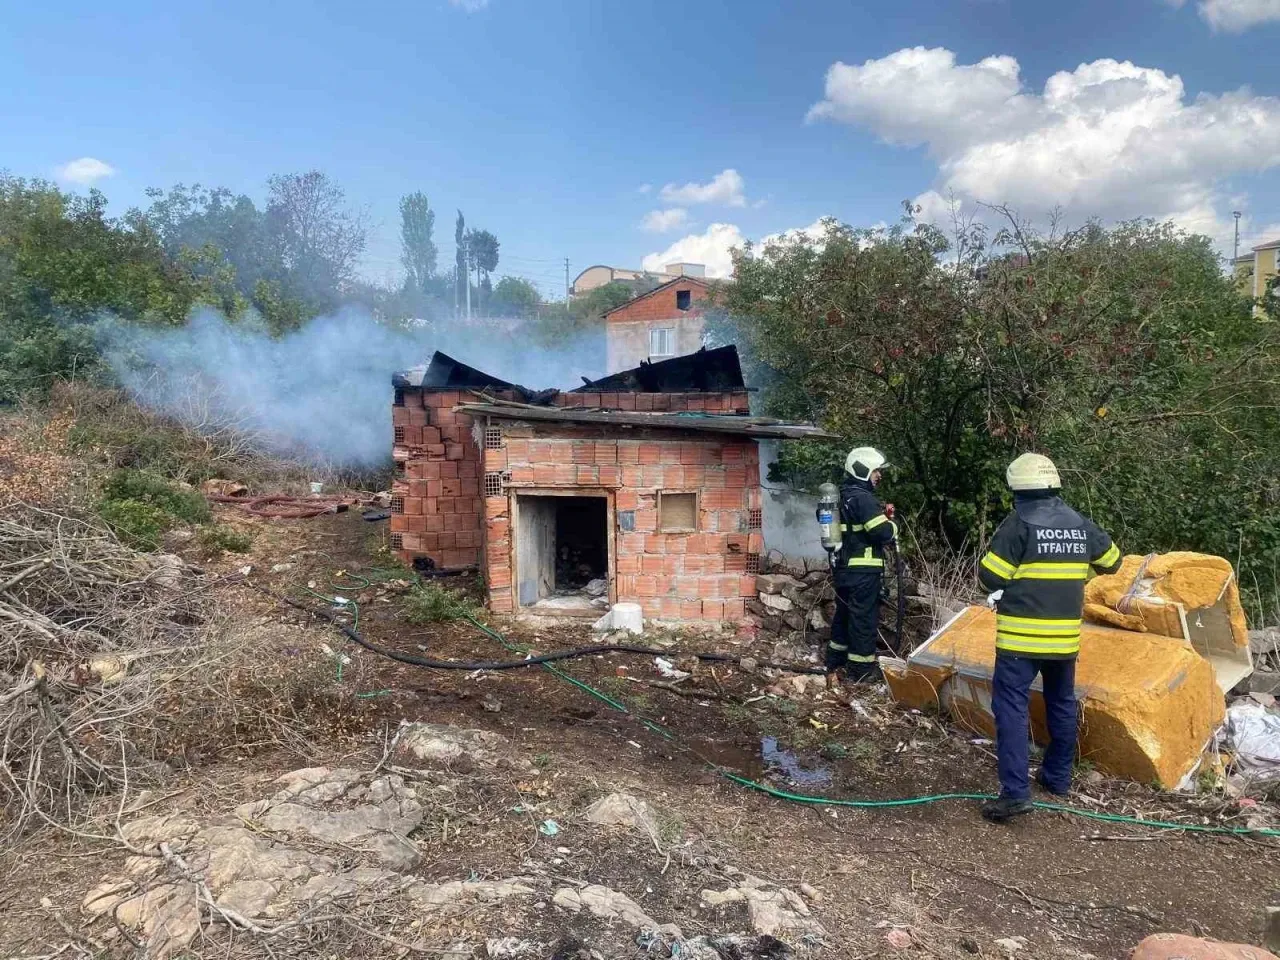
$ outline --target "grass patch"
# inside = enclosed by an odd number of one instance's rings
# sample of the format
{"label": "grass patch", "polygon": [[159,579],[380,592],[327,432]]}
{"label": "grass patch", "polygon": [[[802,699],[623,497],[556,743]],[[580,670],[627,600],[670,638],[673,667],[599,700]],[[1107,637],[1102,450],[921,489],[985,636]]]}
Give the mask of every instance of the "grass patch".
{"label": "grass patch", "polygon": [[445,587],[433,582],[425,582],[413,588],[405,599],[404,616],[409,622],[417,624],[454,621],[476,616],[480,612],[477,604],[462,591]]}
{"label": "grass patch", "polygon": [[197,535],[197,539],[202,549],[210,555],[223,552],[243,554],[248,552],[252,545],[252,536],[221,525],[210,525],[201,528]]}
{"label": "grass patch", "polygon": [[207,502],[197,492],[181,487],[158,476],[131,469],[119,469],[110,474],[103,487],[96,511],[126,544],[140,550],[153,551],[161,546],[164,533],[180,523],[206,523],[212,518]]}

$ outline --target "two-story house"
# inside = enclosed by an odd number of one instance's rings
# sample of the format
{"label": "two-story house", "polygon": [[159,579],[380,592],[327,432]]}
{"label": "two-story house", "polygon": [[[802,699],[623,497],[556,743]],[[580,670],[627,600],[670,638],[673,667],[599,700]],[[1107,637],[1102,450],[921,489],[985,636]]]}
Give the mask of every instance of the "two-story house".
{"label": "two-story house", "polygon": [[680,276],[605,313],[607,370],[610,374],[638,366],[641,362],[665,359],[694,353],[703,346],[706,302],[710,299],[711,283],[699,277]]}

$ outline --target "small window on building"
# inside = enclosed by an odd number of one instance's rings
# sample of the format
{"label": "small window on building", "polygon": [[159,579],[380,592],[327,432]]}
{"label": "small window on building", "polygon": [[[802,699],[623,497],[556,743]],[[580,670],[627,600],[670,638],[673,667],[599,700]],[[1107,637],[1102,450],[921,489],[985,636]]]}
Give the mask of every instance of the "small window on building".
{"label": "small window on building", "polygon": [[402,407],[405,405],[405,399],[404,390],[400,388],[396,388],[394,391],[394,395],[393,406]]}
{"label": "small window on building", "polygon": [[394,444],[403,444],[405,441],[406,431],[403,426],[396,426],[394,429]]}
{"label": "small window on building", "polygon": [[649,352],[651,357],[669,357],[675,355],[675,330],[671,327],[664,327],[660,328],[651,328],[650,333],[650,348]]}
{"label": "small window on building", "polygon": [[392,550],[398,551],[403,549],[403,535],[398,533],[394,533],[389,536],[390,548]]}
{"label": "small window on building", "polygon": [[749,574],[758,574],[763,572],[763,558],[761,554],[755,553],[745,555],[745,572]]}
{"label": "small window on building", "polygon": [[678,310],[685,311],[689,310],[691,306],[691,290],[678,290],[676,293],[676,305]]}
{"label": "small window on building", "polygon": [[658,507],[658,522],[660,531],[675,533],[696,531],[697,523],[697,494],[691,493],[661,492],[659,496]]}
{"label": "small window on building", "polygon": [[489,472],[484,475],[484,490],[485,496],[501,496],[504,491],[504,484],[503,473],[499,472]]}
{"label": "small window on building", "polygon": [[404,498],[400,496],[393,496],[390,500],[390,509],[393,514],[404,514]]}
{"label": "small window on building", "polygon": [[484,431],[484,445],[485,449],[500,449],[502,445],[503,436],[501,428],[497,427],[486,427]]}

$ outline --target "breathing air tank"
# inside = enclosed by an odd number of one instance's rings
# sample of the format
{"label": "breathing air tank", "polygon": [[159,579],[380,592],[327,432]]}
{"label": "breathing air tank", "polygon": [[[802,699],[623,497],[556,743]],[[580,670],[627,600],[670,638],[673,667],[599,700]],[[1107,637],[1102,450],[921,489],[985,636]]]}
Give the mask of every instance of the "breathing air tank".
{"label": "breathing air tank", "polygon": [[817,515],[822,545],[829,553],[839,549],[842,543],[842,539],[838,526],[839,490],[834,484],[828,482],[822,484],[819,488]]}

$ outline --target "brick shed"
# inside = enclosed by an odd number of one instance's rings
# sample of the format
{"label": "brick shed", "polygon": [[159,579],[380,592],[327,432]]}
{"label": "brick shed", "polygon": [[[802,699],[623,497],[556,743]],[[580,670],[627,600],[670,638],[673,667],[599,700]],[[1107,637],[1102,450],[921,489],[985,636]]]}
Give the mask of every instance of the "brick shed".
{"label": "brick shed", "polygon": [[[812,426],[752,418],[735,347],[727,347],[640,366],[568,392],[530,390],[499,380],[438,353],[429,366],[396,377],[395,456],[400,474],[393,487],[392,547],[403,560],[428,569],[481,570],[492,609],[501,613],[525,609],[571,615],[599,615],[605,602],[638,601],[648,617],[715,621],[741,619],[764,551],[757,438],[826,436]],[[592,582],[605,596],[595,600],[585,589]]]}

